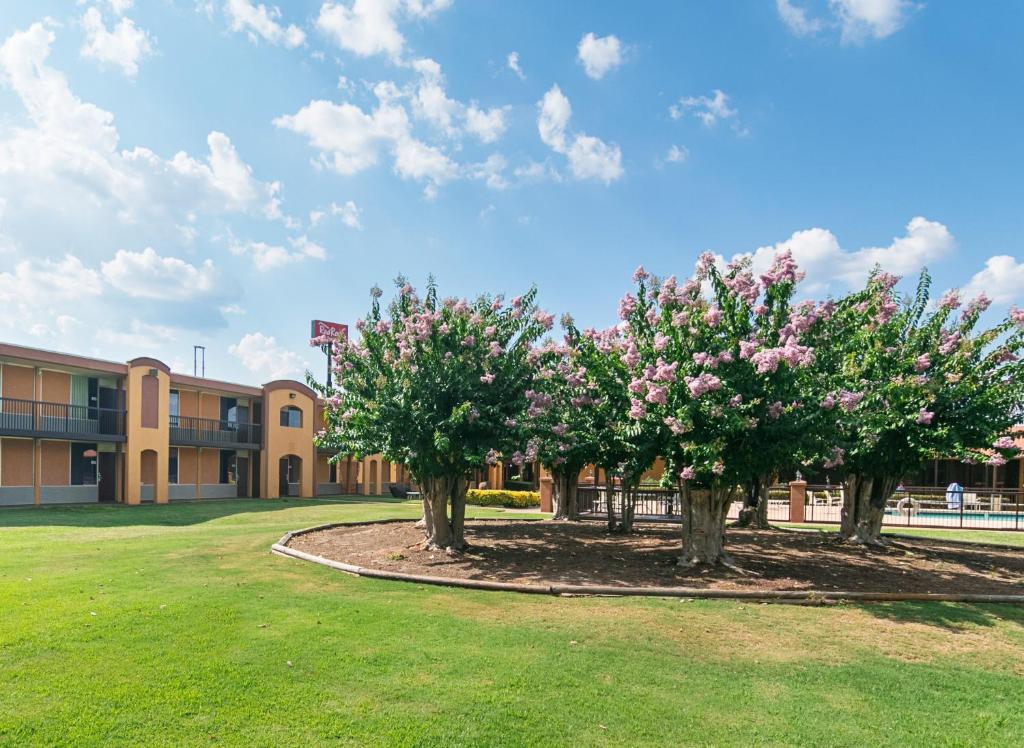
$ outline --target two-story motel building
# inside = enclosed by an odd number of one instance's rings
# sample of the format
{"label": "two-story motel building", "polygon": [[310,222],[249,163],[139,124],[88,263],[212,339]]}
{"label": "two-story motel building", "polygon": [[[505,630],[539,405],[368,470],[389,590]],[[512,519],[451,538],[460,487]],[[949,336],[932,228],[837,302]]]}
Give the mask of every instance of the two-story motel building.
{"label": "two-story motel building", "polygon": [[330,465],[327,453],[315,449],[314,432],[322,427],[322,410],[314,391],[300,381],[276,380],[257,387],[174,373],[160,360],[143,357],[122,363],[0,343],[0,505],[112,502],[131,504],[215,498],[384,494],[391,483],[407,482],[405,471],[374,456],[358,460],[348,457]]}

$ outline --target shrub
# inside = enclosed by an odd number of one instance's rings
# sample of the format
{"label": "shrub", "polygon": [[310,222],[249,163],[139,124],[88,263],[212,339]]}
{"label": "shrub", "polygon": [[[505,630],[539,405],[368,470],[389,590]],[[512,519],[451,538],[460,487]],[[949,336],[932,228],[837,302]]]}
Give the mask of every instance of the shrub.
{"label": "shrub", "polygon": [[539,493],[534,491],[489,490],[471,489],[467,491],[466,500],[467,504],[482,506],[499,506],[520,508],[538,506],[540,502]]}

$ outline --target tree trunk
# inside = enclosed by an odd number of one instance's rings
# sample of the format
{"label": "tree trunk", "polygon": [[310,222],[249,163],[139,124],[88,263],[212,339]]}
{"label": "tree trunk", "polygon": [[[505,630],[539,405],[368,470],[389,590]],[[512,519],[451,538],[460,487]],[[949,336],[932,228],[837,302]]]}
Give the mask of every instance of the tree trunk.
{"label": "tree trunk", "polygon": [[451,523],[452,540],[449,549],[457,552],[465,550],[467,546],[464,533],[467,483],[464,477],[458,477],[453,481],[451,493],[452,514]]}
{"label": "tree trunk", "polygon": [[740,512],[738,519],[734,524],[735,527],[747,527],[759,529],[768,529],[770,525],[768,519],[768,512],[770,489],[775,482],[777,476],[769,475],[760,475],[748,484],[748,490],[745,499],[745,505]]}
{"label": "tree trunk", "polygon": [[452,544],[452,527],[449,520],[447,508],[452,492],[452,481],[450,477],[432,477],[424,480],[421,487],[423,494],[426,525],[426,539],[425,544],[427,548],[437,550],[450,548]]}
{"label": "tree trunk", "polygon": [[886,504],[897,484],[896,480],[890,477],[873,477],[856,474],[850,474],[844,482],[844,492],[840,531],[841,540],[864,545],[888,545],[881,534],[881,530]]}
{"label": "tree trunk", "polygon": [[567,508],[567,476],[563,471],[553,470],[552,475],[553,482],[552,488],[553,509],[554,513],[553,519],[560,520],[564,520],[569,519]]}
{"label": "tree trunk", "polygon": [[615,511],[614,488],[614,479],[612,473],[606,469],[605,472],[606,483],[607,511],[608,532],[616,532],[618,527]]}
{"label": "tree trunk", "polygon": [[566,478],[565,486],[566,494],[564,501],[566,515],[566,519],[573,521],[579,521],[578,485],[579,481],[579,470],[569,472]]}
{"label": "tree trunk", "polygon": [[632,482],[627,483],[623,480],[622,489],[623,502],[622,513],[622,520],[619,530],[624,533],[628,533],[632,532],[634,522],[637,496],[637,488]]}
{"label": "tree trunk", "polygon": [[724,549],[724,540],[725,518],[736,488],[714,485],[709,489],[692,489],[684,482],[681,487],[682,497],[683,529],[683,556],[678,560],[679,565],[689,567],[704,565],[723,565],[732,567],[732,561]]}

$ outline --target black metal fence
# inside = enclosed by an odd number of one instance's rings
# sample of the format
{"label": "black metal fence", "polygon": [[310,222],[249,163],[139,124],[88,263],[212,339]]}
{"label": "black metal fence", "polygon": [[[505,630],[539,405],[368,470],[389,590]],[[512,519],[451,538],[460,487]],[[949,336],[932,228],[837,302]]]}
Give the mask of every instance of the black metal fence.
{"label": "black metal fence", "polygon": [[[679,510],[680,505],[678,492],[671,489],[651,488],[641,488],[636,493],[635,510],[634,519],[640,521],[680,521]],[[580,486],[577,495],[580,514],[588,518],[607,518],[609,500],[611,501],[613,510],[620,517],[623,510],[623,498],[622,489],[615,487],[610,492],[607,486]],[[789,486],[775,486],[770,491],[768,510],[768,520],[778,522],[790,521],[789,496]],[[742,505],[742,497],[738,497],[729,507],[727,519],[734,520],[738,518]]]}
{"label": "black metal fence", "polygon": [[123,438],[125,433],[125,410],[11,398],[0,397],[0,433],[11,435],[60,436],[72,438]]}
{"label": "black metal fence", "polygon": [[[908,486],[896,491],[888,500],[883,521],[884,526],[961,529],[1010,530],[1024,530],[1024,492],[1017,488],[964,488],[952,491],[943,488]],[[841,485],[808,485],[804,520],[815,523],[840,523],[844,492]]]}
{"label": "black metal fence", "polygon": [[210,446],[239,446],[243,445],[255,447],[260,446],[262,439],[262,424],[243,423],[185,416],[171,416],[169,437],[172,444]]}

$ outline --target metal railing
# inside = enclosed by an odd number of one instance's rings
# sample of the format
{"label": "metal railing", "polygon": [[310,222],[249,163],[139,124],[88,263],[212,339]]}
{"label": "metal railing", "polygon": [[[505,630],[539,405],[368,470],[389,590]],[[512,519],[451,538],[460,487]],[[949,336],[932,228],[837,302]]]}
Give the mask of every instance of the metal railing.
{"label": "metal railing", "polygon": [[8,435],[45,436],[62,436],[80,438],[123,438],[125,433],[125,410],[50,402],[0,397],[0,433]]}
{"label": "metal railing", "polygon": [[258,447],[262,439],[262,424],[243,423],[185,416],[170,416],[170,430],[169,439],[172,444],[211,446],[237,446],[244,445]]}
{"label": "metal railing", "polygon": [[[663,521],[680,522],[679,510],[680,504],[678,494],[674,489],[642,488],[637,491],[634,518],[639,521]],[[577,494],[577,500],[581,517],[602,518],[607,516],[609,499],[616,514],[622,516],[623,498],[621,489],[616,487],[609,491],[607,486],[579,486]],[[790,520],[789,486],[775,486],[770,491],[768,510],[768,520],[775,522],[785,522]],[[727,520],[737,520],[743,505],[742,498],[738,496],[730,505],[727,515]]]}
{"label": "metal railing", "polygon": [[[908,486],[896,491],[887,501],[883,522],[885,526],[1001,530],[1024,530],[1024,491],[1017,488],[969,488],[947,493],[946,488]],[[808,485],[805,521],[819,523],[840,523],[844,493],[843,486]]]}

